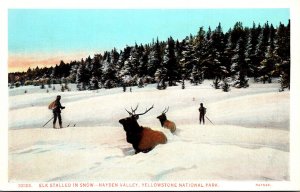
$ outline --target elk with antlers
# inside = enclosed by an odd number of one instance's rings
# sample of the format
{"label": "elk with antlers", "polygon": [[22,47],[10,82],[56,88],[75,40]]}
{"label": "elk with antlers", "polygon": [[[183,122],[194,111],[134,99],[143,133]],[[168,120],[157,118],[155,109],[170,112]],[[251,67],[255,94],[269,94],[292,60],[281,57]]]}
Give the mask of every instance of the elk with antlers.
{"label": "elk with antlers", "polygon": [[145,114],[153,108],[153,106],[145,111],[145,112],[138,114],[135,113],[138,107],[138,104],[137,107],[134,109],[131,108],[131,112],[130,112],[126,109],[125,109],[129,114],[131,116],[119,120],[119,123],[122,124],[124,129],[126,133],[126,138],[127,142],[132,144],[133,148],[135,149],[135,153],[144,152],[148,152],[153,149],[156,145],[160,144],[164,144],[168,141],[166,137],[162,132],[153,130],[147,127],[140,126],[137,122],[138,119],[140,115],[144,115]]}
{"label": "elk with antlers", "polygon": [[165,128],[170,130],[173,134],[176,130],[176,126],[174,122],[167,120],[166,113],[168,112],[169,108],[170,107],[166,108],[165,108],[161,115],[160,115],[157,117],[159,120],[161,124],[161,126]]}

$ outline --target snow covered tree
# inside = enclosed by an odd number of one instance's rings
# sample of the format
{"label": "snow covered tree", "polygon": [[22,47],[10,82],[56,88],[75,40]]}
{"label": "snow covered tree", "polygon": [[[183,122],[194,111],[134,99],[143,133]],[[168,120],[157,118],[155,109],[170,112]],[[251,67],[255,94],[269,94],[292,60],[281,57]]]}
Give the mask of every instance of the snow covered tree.
{"label": "snow covered tree", "polygon": [[[91,89],[95,88],[94,84],[95,84],[95,80],[97,80],[98,84],[98,89],[102,87],[101,84],[101,80],[103,75],[102,68],[102,64],[103,60],[101,59],[103,59],[101,54],[96,54],[92,60],[92,76],[90,81]],[[94,83],[92,83],[91,81],[93,78]]]}
{"label": "snow covered tree", "polygon": [[[247,42],[245,56],[246,57],[245,59],[249,68],[248,75],[255,78],[255,80],[258,76],[258,67],[260,63],[258,59],[256,57],[256,52],[257,48],[256,48],[258,43],[259,35],[261,32],[261,26],[256,27],[255,23],[254,22],[252,27],[253,28],[251,28],[247,38]],[[260,38],[262,38],[261,36]]]}
{"label": "snow covered tree", "polygon": [[257,66],[256,66],[255,70],[257,70],[257,71],[254,76],[255,80],[264,80],[262,79],[257,77],[261,77],[265,74],[261,74],[262,71],[259,69],[261,68],[260,65],[261,63],[265,58],[267,51],[269,37],[270,27],[268,23],[266,23],[262,29],[258,37],[258,41],[255,52],[255,58],[254,60]]}
{"label": "snow covered tree", "polygon": [[75,61],[71,61],[70,64],[71,65],[70,70],[70,75],[67,77],[70,83],[76,83],[77,70],[79,65],[79,63]]}
{"label": "snow covered tree", "polygon": [[142,78],[140,76],[137,80],[137,84],[139,88],[140,88],[144,87],[144,83]]}
{"label": "snow covered tree", "polygon": [[43,82],[42,82],[40,87],[41,89],[45,89],[45,86]]}
{"label": "snow covered tree", "polygon": [[90,88],[91,90],[95,90],[99,89],[99,84],[98,80],[94,75],[90,80]]}
{"label": "snow covered tree", "polygon": [[[124,85],[123,81],[125,73],[124,70],[125,61],[127,61],[130,56],[130,54],[132,47],[126,46],[123,51],[120,51],[119,58],[116,64],[117,76],[116,74],[119,84],[122,86],[127,86],[125,85]],[[128,68],[128,66],[125,67]]]}
{"label": "snow covered tree", "polygon": [[147,69],[149,78],[150,77],[154,77],[155,74],[158,68],[161,64],[162,60],[161,47],[159,42],[157,38],[157,41],[154,43],[153,44],[148,57],[148,64]]}
{"label": "snow covered tree", "polygon": [[148,51],[143,47],[145,46],[141,45],[138,48],[138,57],[139,59],[137,69],[137,76],[143,81],[144,78],[147,74],[148,56],[149,54]]}
{"label": "snow covered tree", "polygon": [[166,69],[166,80],[168,81],[168,85],[171,86],[177,85],[176,84],[176,82],[179,78],[179,73],[178,75],[179,66],[175,57],[175,43],[172,37],[170,37],[167,42],[167,46],[166,46],[163,58],[162,66]]}
{"label": "snow covered tree", "polygon": [[[209,64],[207,67],[208,71],[210,71],[207,75],[208,78],[215,78],[215,82],[220,82],[220,80],[224,78],[228,73],[228,72],[222,61],[223,61],[223,55],[225,48],[224,40],[224,36],[220,22],[219,24],[215,30],[211,33],[211,36],[208,42],[208,55],[206,59]],[[219,86],[214,87],[218,89]]]}
{"label": "snow covered tree", "polygon": [[225,36],[226,41],[225,46],[224,52],[223,55],[223,64],[228,72],[227,77],[230,76],[231,76],[231,60],[233,56],[234,52],[234,49],[231,38],[231,30],[230,28],[228,32]]}
{"label": "snow covered tree", "polygon": [[204,74],[199,65],[201,65],[197,62],[194,62],[193,68],[190,76],[191,83],[195,85],[201,84],[204,79]]}
{"label": "snow covered tree", "polygon": [[217,77],[215,77],[215,79],[213,81],[212,87],[216,88],[214,89],[219,89],[221,85],[221,80]]}
{"label": "snow covered tree", "polygon": [[186,37],[187,38],[183,41],[182,54],[182,58],[179,63],[182,69],[184,79],[188,79],[190,80],[192,84],[197,85],[203,81],[203,71],[201,67],[200,60],[197,56],[196,48],[197,47],[193,46],[193,39]]}
{"label": "snow covered tree", "polygon": [[127,86],[135,85],[137,83],[133,81],[136,76],[137,72],[137,68],[139,64],[138,61],[139,61],[137,49],[136,50],[137,46],[131,49],[129,57],[124,61],[124,65],[120,72],[119,73],[120,78],[122,79],[122,83],[126,85]]}
{"label": "snow covered tree", "polygon": [[[206,34],[202,26],[200,28],[194,42],[193,50],[191,56],[192,56],[193,66],[191,75],[192,83],[196,85],[202,83],[204,79],[205,73],[206,73],[208,69],[210,64],[208,58],[208,52],[209,42],[210,36]],[[211,34],[211,31],[210,30],[207,32]]]}
{"label": "snow covered tree", "polygon": [[230,90],[230,85],[229,81],[230,83],[230,78],[227,77],[227,78],[222,79],[221,87],[224,92],[229,92]]}
{"label": "snow covered tree", "polygon": [[234,51],[234,55],[232,59],[232,63],[231,70],[232,72],[233,86],[237,88],[245,88],[249,86],[247,76],[247,72],[248,68],[247,64],[245,60],[245,43],[243,40],[243,38],[240,38],[237,43],[236,47]]}
{"label": "snow covered tree", "polygon": [[166,89],[167,85],[166,87],[166,82],[167,76],[166,78],[167,73],[167,69],[162,65],[160,65],[155,73],[155,79],[157,83],[157,89]]}
{"label": "snow covered tree", "polygon": [[89,76],[87,75],[88,73],[86,70],[85,63],[82,58],[80,65],[78,66],[76,78],[77,90],[81,91],[82,90],[86,90],[87,88],[87,86],[89,82]]}
{"label": "snow covered tree", "polygon": [[279,90],[283,91],[286,88],[290,89],[290,20],[286,28],[281,22],[276,32],[275,41],[274,55],[276,62],[276,73],[279,74],[280,78],[281,89]]}
{"label": "snow covered tree", "polygon": [[87,57],[89,58],[86,58],[85,62],[86,72],[88,72],[88,74],[86,74],[90,77],[92,73],[93,65],[92,60],[90,56]]}
{"label": "snow covered tree", "polygon": [[103,74],[102,79],[102,83],[104,87],[109,89],[117,86],[117,82],[118,80],[116,74],[116,66],[115,64],[111,62],[111,57],[110,52],[106,52],[104,55],[103,59],[104,59],[102,66],[102,70]]}
{"label": "snow covered tree", "polygon": [[181,42],[182,50],[182,57],[180,61],[179,60],[179,65],[181,69],[182,75],[183,76],[188,79],[190,79],[191,74],[193,66],[192,61],[194,58],[191,57],[194,56],[193,48],[191,43],[189,41],[188,37]]}
{"label": "snow covered tree", "polygon": [[182,82],[181,88],[184,89],[185,89],[185,81],[183,77]]}
{"label": "snow covered tree", "polygon": [[270,83],[272,82],[272,77],[274,73],[275,69],[275,64],[274,47],[274,41],[272,36],[270,34],[269,41],[269,45],[268,45],[264,60],[262,61],[261,62],[259,68],[260,80],[263,81],[264,84],[266,81]]}

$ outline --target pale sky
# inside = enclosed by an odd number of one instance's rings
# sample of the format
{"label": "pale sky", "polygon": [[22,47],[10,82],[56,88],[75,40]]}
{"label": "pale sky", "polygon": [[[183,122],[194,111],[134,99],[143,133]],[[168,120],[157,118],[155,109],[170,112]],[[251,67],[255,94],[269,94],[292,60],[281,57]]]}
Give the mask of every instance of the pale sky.
{"label": "pale sky", "polygon": [[257,25],[268,22],[276,26],[281,22],[287,24],[290,17],[289,9],[135,9],[131,10],[109,9],[95,9],[91,10],[77,9],[10,9],[8,13],[8,40],[9,62],[9,71],[26,71],[29,67],[57,65],[61,59],[68,63],[71,60],[79,60],[88,56],[111,50],[114,46],[119,50],[124,48],[126,45],[143,44],[149,43],[157,37],[161,40],[166,40],[169,36],[181,40],[186,36],[190,34],[196,35],[202,25],[206,31],[209,25],[213,31],[220,21],[224,33],[238,21],[242,22],[244,26],[251,27],[254,21]]}

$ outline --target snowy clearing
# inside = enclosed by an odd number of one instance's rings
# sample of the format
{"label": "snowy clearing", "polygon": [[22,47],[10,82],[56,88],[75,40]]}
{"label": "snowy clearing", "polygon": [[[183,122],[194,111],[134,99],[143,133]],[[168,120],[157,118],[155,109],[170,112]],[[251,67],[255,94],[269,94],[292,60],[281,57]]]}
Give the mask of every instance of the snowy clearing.
{"label": "snowy clearing", "polygon": [[[155,85],[149,85],[141,89],[133,87],[131,92],[123,93],[122,88],[115,88],[110,90],[61,92],[49,90],[49,93],[36,87],[21,87],[9,90],[9,178],[10,182],[21,181],[174,181],[185,180],[194,181],[203,179],[222,180],[289,180],[289,92],[278,92],[279,84],[258,84],[252,83],[248,89],[233,89],[227,93],[211,88],[211,81],[206,81],[198,86],[192,86],[188,84],[184,90],[178,86],[159,91],[155,89]],[[125,132],[118,120],[128,116],[125,108],[135,107],[139,103],[138,111],[143,111],[154,103],[154,109],[138,119],[139,124],[164,132],[168,139],[168,144],[160,145],[148,153],[140,153],[135,155],[131,145],[126,142]],[[62,96],[61,104],[67,108],[62,111],[63,124],[66,128],[56,130],[51,128],[52,122],[42,127],[52,116],[52,112],[47,109],[48,104],[54,99],[58,93]],[[157,117],[168,105],[170,109],[166,116],[177,124],[177,129],[174,135],[161,127]],[[206,120],[206,125],[199,125],[198,110],[201,101],[207,109],[207,116],[213,121],[214,125]],[[24,93],[25,88],[28,92]],[[75,90],[74,84],[72,90]]]}

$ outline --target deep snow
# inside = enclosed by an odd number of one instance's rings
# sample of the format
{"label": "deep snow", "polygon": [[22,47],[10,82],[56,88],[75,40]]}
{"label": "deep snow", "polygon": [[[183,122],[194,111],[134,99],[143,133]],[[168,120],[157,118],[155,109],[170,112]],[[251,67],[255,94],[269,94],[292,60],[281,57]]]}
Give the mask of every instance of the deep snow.
{"label": "deep snow", "polygon": [[[266,84],[252,83],[248,89],[233,89],[227,93],[211,88],[211,81],[204,81],[202,85],[196,86],[187,85],[184,91],[178,86],[159,91],[155,89],[155,85],[149,85],[144,88],[133,87],[131,92],[123,93],[122,88],[118,88],[107,90],[89,91],[53,92],[49,88],[49,93],[36,87],[22,87],[9,90],[9,178],[10,182],[19,181],[177,181],[181,180],[195,181],[203,179],[214,180],[289,180],[289,92],[278,92],[278,83]],[[126,108],[134,107],[139,104],[138,113],[143,111],[154,103],[154,109],[138,119],[139,124],[164,132],[168,138],[168,144],[160,145],[148,153],[140,153],[135,156],[131,146],[126,142],[125,133],[118,120],[127,116]],[[62,113],[64,128],[57,130],[51,128],[51,121],[46,127],[42,128],[43,124],[51,118],[52,114],[46,107],[55,98],[58,93],[62,95],[61,104],[67,107]],[[166,116],[177,124],[177,130],[174,135],[161,127],[157,117],[166,106],[170,108]],[[206,125],[199,125],[198,120],[199,113],[198,108],[201,101],[207,109],[207,116],[213,121],[214,125],[206,120]],[[69,124],[72,126],[76,123],[76,127],[65,127]],[[72,90],[76,90],[73,84]],[[24,89],[28,90],[25,95]]]}

